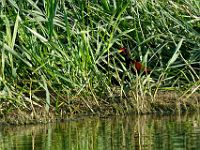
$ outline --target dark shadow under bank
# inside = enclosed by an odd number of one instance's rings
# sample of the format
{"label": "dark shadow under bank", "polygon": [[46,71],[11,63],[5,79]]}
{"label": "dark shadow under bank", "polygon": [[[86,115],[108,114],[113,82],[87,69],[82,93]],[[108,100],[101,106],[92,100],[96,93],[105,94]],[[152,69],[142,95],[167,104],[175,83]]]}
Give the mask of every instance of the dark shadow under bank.
{"label": "dark shadow under bank", "polygon": [[130,115],[128,114],[141,115],[147,114],[166,115],[188,113],[198,112],[200,109],[200,94],[198,93],[193,94],[186,98],[182,97],[177,93],[171,92],[159,92],[156,97],[149,96],[145,96],[141,97],[141,96],[136,97],[133,93],[128,94],[122,97],[118,96],[108,97],[104,99],[100,99],[95,102],[93,98],[83,99],[77,100],[69,105],[65,105],[58,110],[57,112],[54,108],[50,108],[48,113],[45,108],[34,107],[34,111],[29,111],[21,109],[14,109],[8,113],[0,113],[0,125],[15,125],[34,124],[54,122],[63,122],[73,120],[79,118],[83,116],[92,116],[105,117],[119,115]]}

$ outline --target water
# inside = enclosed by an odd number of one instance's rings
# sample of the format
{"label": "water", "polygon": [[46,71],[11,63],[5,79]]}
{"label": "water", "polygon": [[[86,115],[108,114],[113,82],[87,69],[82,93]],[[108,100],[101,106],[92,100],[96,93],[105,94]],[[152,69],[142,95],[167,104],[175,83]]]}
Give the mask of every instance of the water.
{"label": "water", "polygon": [[194,115],[192,116],[167,116],[163,117],[151,116],[142,116],[138,117],[134,116],[123,117],[99,118],[83,118],[79,120],[62,123],[58,123],[43,125],[13,127],[15,126],[0,127],[0,150],[13,150],[11,149],[20,150],[130,150],[176,150],[188,150],[192,149],[193,150],[200,149],[200,115]]}

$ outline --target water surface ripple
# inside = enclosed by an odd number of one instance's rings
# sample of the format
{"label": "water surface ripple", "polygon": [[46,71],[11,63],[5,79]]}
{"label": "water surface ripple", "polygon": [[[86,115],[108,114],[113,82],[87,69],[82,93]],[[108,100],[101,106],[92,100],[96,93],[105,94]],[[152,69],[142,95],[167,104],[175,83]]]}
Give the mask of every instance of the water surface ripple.
{"label": "water surface ripple", "polygon": [[18,150],[66,150],[127,150],[165,150],[182,149],[193,150],[200,149],[200,118],[198,114],[193,115],[175,116],[150,116],[152,115],[144,116],[133,116],[119,117],[121,116],[107,118],[87,117],[82,118],[75,121],[68,121],[64,123],[55,123],[43,125],[36,125],[20,126],[16,127],[12,126],[4,126],[0,127],[0,150],[9,150],[13,149]]}

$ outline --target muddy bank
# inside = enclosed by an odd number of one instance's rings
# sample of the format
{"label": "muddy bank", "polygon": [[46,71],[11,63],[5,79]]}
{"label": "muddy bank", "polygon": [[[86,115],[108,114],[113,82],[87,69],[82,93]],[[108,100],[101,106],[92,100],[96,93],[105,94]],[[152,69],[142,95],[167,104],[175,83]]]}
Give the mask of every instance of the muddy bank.
{"label": "muddy bank", "polygon": [[200,105],[199,106],[200,98],[200,93],[195,93],[191,95],[187,96],[187,95],[183,96],[176,92],[160,92],[154,96],[149,94],[144,96],[138,95],[130,91],[128,94],[122,96],[116,95],[98,100],[96,102],[93,98],[83,99],[81,98],[74,100],[69,104],[64,104],[57,110],[51,107],[48,113],[44,107],[40,107],[36,106],[31,110],[25,110],[21,108],[14,109],[6,113],[0,112],[0,125],[6,124],[5,125],[9,124],[14,125],[31,124],[46,123],[60,121],[65,121],[78,118],[82,116],[89,115],[94,115],[102,117],[106,117],[112,115],[116,115],[139,114],[139,115],[146,114],[157,114],[161,115],[181,113],[199,111]]}

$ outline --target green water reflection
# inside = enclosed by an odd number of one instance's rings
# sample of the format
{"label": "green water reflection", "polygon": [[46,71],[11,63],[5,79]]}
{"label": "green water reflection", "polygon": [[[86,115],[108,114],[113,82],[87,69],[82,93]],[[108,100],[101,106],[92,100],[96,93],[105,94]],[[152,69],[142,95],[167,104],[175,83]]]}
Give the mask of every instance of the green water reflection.
{"label": "green water reflection", "polygon": [[191,149],[195,150],[200,148],[200,119],[199,115],[195,115],[191,116],[167,116],[163,117],[149,116],[142,116],[138,117],[134,116],[124,117],[98,118],[85,118],[75,121],[69,121],[65,123],[57,123],[45,125],[13,127],[0,127],[0,150],[9,150],[13,149],[18,150],[62,150],[110,150],[128,150],[126,149],[135,150],[144,149],[151,150],[158,149],[156,150],[170,149],[168,150],[177,149]]}

